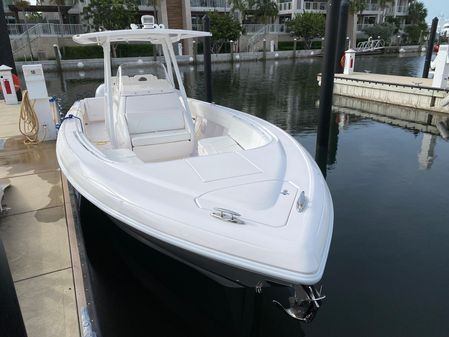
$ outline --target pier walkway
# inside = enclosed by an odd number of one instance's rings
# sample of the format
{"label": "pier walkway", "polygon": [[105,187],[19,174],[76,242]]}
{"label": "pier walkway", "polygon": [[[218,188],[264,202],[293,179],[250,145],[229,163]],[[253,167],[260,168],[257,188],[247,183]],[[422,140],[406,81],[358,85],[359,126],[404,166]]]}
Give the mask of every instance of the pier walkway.
{"label": "pier walkway", "polygon": [[10,209],[0,216],[0,237],[4,244],[27,332],[29,337],[80,337],[80,330],[78,308],[83,306],[82,287],[75,288],[80,269],[76,240],[74,233],[69,201],[65,202],[63,191],[67,185],[62,183],[61,174],[56,158],[54,141],[46,142],[35,145],[24,145],[24,138],[18,131],[19,105],[5,105],[1,100],[0,105],[0,185],[11,184],[6,190],[3,202]]}

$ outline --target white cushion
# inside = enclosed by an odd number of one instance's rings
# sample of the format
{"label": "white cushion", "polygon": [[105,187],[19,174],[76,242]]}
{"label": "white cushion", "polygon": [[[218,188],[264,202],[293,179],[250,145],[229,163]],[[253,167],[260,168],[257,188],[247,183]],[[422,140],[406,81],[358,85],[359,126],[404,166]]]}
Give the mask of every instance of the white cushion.
{"label": "white cushion", "polygon": [[154,95],[132,96],[126,97],[126,118],[128,125],[128,130],[131,135],[151,132],[184,129],[185,127],[184,114],[184,108],[181,103],[178,95],[174,92],[168,93]]}
{"label": "white cushion", "polygon": [[225,135],[225,136],[206,138],[198,140],[198,151],[199,155],[206,155],[222,153],[231,152],[235,152],[243,149],[230,137]]}
{"label": "white cushion", "polygon": [[187,130],[184,129],[180,130],[174,130],[162,132],[157,132],[147,133],[143,134],[131,135],[131,142],[134,147],[140,146],[160,144],[167,143],[184,141],[192,139],[190,134]]}

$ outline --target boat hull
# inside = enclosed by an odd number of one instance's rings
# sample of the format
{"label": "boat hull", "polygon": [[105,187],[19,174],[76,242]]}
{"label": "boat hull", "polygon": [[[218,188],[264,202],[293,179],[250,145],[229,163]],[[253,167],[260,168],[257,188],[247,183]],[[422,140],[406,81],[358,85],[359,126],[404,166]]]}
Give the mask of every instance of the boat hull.
{"label": "boat hull", "polygon": [[149,249],[153,249],[169,257],[185,264],[224,286],[231,287],[250,287],[254,288],[268,285],[291,286],[292,284],[261,274],[228,265],[220,262],[191,252],[160,240],[136,229],[117,219],[107,214],[114,224],[130,236],[146,245]]}

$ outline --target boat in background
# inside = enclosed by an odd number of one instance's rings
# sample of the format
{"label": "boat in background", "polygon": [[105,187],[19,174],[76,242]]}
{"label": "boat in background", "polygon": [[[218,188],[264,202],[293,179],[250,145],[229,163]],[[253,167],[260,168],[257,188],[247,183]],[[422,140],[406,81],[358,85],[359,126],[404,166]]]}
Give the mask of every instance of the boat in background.
{"label": "boat in background", "polygon": [[[132,29],[89,33],[74,36],[74,41],[83,45],[101,45],[104,53],[104,84],[97,89],[96,96],[75,102],[61,124],[57,142],[57,156],[60,167],[72,186],[85,198],[109,216],[120,228],[149,247],[181,261],[224,284],[231,282],[262,292],[265,287],[276,285],[291,288],[292,296],[288,299],[273,299],[285,312],[296,319],[310,322],[324,298],[316,285],[321,279],[327,260],[333,229],[333,206],[328,187],[318,167],[303,146],[284,131],[266,121],[239,111],[187,97],[172,45],[188,38],[211,36],[206,32],[168,29],[155,25],[151,16],[143,16],[143,29],[132,24]],[[110,43],[146,42],[161,46],[164,62],[124,64],[119,67],[116,76],[111,75]]]}

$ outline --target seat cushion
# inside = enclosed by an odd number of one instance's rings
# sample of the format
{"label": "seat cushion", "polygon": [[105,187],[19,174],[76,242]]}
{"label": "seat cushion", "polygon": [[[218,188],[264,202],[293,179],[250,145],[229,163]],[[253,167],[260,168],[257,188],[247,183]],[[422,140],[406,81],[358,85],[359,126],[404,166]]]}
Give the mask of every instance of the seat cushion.
{"label": "seat cushion", "polygon": [[131,135],[131,142],[133,147],[151,145],[183,141],[190,140],[191,136],[189,132],[184,129],[179,130],[174,130],[159,132],[153,132],[141,134]]}
{"label": "seat cushion", "polygon": [[132,96],[126,97],[126,118],[130,135],[161,131],[176,130],[185,128],[184,113],[184,109],[176,92],[153,95]]}
{"label": "seat cushion", "polygon": [[242,149],[231,137],[227,136],[220,136],[218,137],[205,138],[198,140],[198,151],[199,155],[206,155],[222,153],[230,152],[234,152],[242,150]]}

